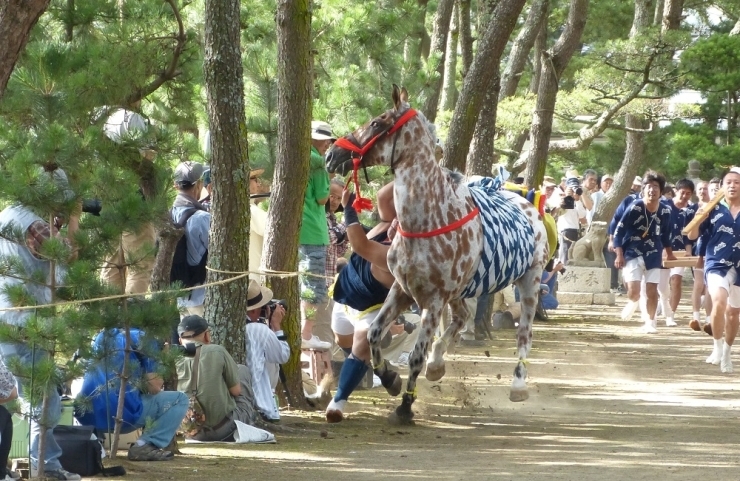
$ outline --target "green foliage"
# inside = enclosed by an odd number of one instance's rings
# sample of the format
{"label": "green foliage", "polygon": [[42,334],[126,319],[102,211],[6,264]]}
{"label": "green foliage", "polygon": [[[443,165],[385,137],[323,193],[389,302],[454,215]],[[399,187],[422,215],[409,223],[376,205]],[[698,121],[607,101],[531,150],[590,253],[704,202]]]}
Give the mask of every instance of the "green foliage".
{"label": "green foliage", "polygon": [[[149,0],[130,2],[78,0],[73,3],[54,0],[48,12],[39,21],[0,102],[0,201],[3,206],[22,203],[46,221],[60,220],[64,224],[79,211],[81,199],[99,199],[103,205],[101,216],[82,214],[79,231],[73,236],[73,244],[66,242],[67,227],[41,245],[37,255],[53,266],[54,279],[43,270],[31,270],[17,257],[0,257],[0,276],[21,280],[0,290],[6,304],[16,307],[70,301],[62,306],[32,309],[22,328],[0,322],[0,341],[21,342],[49,356],[28,367],[11,361],[8,366],[20,379],[29,402],[36,405],[59,385],[82,375],[86,365],[72,362],[74,351],[91,360],[90,341],[98,330],[134,326],[144,329],[151,339],[168,340],[173,326],[179,319],[173,293],[134,301],[117,299],[88,301],[119,293],[101,282],[99,274],[106,257],[118,246],[123,232],[134,232],[163,215],[171,204],[172,165],[181,160],[200,157],[196,128],[202,111],[199,82],[201,75],[200,51],[196,31],[188,26],[187,5],[175,13],[167,2]],[[143,94],[147,95],[141,111],[153,120],[150,128],[114,142],[103,134],[103,126],[109,115],[121,107],[137,109],[134,101]],[[0,227],[0,237],[24,246],[26,234],[9,225]],[[151,248],[126,254],[127,269],[136,270],[144,258],[153,256]],[[179,18],[183,18],[184,45],[179,49]],[[156,152],[153,162],[143,158],[144,151]],[[59,179],[58,168],[66,171],[66,180]],[[38,292],[51,292],[49,299]]]}
{"label": "green foliage", "polygon": [[740,73],[737,68],[740,63],[740,36],[731,36],[727,34],[716,34],[706,38],[697,40],[692,46],[682,53],[681,60],[681,66],[692,86],[699,90],[716,92],[721,91],[736,91],[740,89]]}

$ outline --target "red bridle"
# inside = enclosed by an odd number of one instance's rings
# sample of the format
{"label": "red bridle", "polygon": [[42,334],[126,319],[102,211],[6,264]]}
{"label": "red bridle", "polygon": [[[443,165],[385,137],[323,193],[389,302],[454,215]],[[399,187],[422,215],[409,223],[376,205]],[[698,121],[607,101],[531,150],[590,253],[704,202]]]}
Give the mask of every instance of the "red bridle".
{"label": "red bridle", "polygon": [[[357,212],[372,209],[372,203],[370,199],[361,197],[360,190],[360,185],[358,177],[358,172],[363,157],[375,144],[383,135],[391,135],[398,131],[402,126],[418,113],[413,109],[408,109],[389,129],[375,135],[363,146],[359,146],[344,137],[336,140],[334,145],[349,151],[353,153],[352,157],[353,161],[353,174],[351,180],[355,185],[356,198],[352,205]],[[349,184],[350,180],[348,180],[347,185]]]}

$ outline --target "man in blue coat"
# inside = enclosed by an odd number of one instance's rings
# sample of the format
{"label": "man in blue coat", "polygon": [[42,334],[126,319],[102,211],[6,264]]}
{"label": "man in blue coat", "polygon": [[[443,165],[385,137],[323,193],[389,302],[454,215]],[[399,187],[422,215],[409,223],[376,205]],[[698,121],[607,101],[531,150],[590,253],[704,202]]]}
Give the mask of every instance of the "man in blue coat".
{"label": "man in blue coat", "polygon": [[124,400],[122,435],[144,427],[143,435],[129,448],[128,459],[134,461],[161,461],[173,459],[173,453],[165,449],[173,439],[187,412],[189,401],[185,393],[177,391],[163,391],[163,380],[157,372],[157,366],[153,358],[146,354],[157,348],[156,344],[146,339],[143,331],[134,328],[130,330],[131,352],[125,357],[126,333],[121,329],[111,329],[100,332],[93,341],[95,359],[90,361],[74,415],[82,425],[91,425],[102,431],[113,432],[120,393],[120,378],[125,359],[129,366],[128,381],[125,391]]}

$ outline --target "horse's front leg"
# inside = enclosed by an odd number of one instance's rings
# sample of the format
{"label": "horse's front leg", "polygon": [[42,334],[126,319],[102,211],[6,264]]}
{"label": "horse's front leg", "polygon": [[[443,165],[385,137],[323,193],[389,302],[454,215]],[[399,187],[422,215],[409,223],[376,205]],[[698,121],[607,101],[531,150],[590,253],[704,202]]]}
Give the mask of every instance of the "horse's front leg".
{"label": "horse's front leg", "polygon": [[421,317],[421,329],[415,346],[409,358],[409,375],[407,385],[407,391],[403,395],[401,404],[389,418],[390,421],[395,424],[412,424],[414,414],[411,409],[412,405],[416,398],[416,385],[417,379],[423,368],[427,352],[434,333],[440,320],[441,314],[444,307],[444,303],[440,302],[429,306],[424,306]]}
{"label": "horse's front leg", "polygon": [[370,347],[372,364],[374,373],[379,377],[383,386],[391,396],[396,396],[400,393],[402,386],[402,381],[400,375],[389,368],[386,362],[383,358],[381,350],[381,342],[383,335],[394,320],[412,304],[413,299],[405,293],[398,283],[394,283],[381,309],[369,327],[368,334],[368,339]]}
{"label": "horse's front leg", "polygon": [[434,342],[427,364],[425,377],[430,381],[436,381],[442,378],[445,373],[444,355],[446,352],[450,343],[464,326],[466,321],[470,315],[470,311],[464,299],[456,299],[449,302],[452,313],[452,319],[449,326],[445,330],[441,338]]}
{"label": "horse's front leg", "polygon": [[536,309],[539,292],[542,268],[538,265],[529,269],[516,283],[519,290],[521,310],[520,320],[517,332],[517,351],[519,358],[515,369],[510,392],[510,401],[519,402],[526,400],[529,396],[526,384],[528,357],[532,342],[532,324]]}

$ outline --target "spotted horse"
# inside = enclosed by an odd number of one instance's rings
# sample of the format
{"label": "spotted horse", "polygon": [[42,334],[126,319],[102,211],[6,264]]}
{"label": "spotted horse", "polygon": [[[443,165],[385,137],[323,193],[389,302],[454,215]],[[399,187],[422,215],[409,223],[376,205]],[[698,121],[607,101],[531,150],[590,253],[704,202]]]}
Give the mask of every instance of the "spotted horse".
{"label": "spotted horse", "polygon": [[532,322],[536,308],[541,275],[549,255],[546,231],[538,211],[530,202],[515,193],[499,190],[500,179],[485,178],[466,184],[461,174],[440,167],[434,157],[436,138],[433,125],[419,112],[409,107],[407,90],[394,85],[392,96],[394,107],[337,141],[326,154],[327,170],[344,175],[354,169],[356,179],[358,167],[388,164],[394,173],[394,195],[399,235],[395,236],[387,256],[388,265],[396,280],[368,333],[374,373],[379,376],[390,395],[400,395],[402,378],[390,370],[382,357],[380,343],[384,329],[415,301],[422,310],[422,328],[409,360],[409,377],[401,405],[391,415],[391,422],[402,424],[412,423],[417,379],[423,368],[428,349],[445,305],[450,304],[453,319],[440,338],[434,342],[426,367],[426,378],[434,382],[445,374],[444,354],[469,314],[464,299],[499,290],[513,282],[519,289],[521,302],[521,317],[517,332],[517,360],[509,400],[517,402],[527,399],[527,357],[532,343]]}

